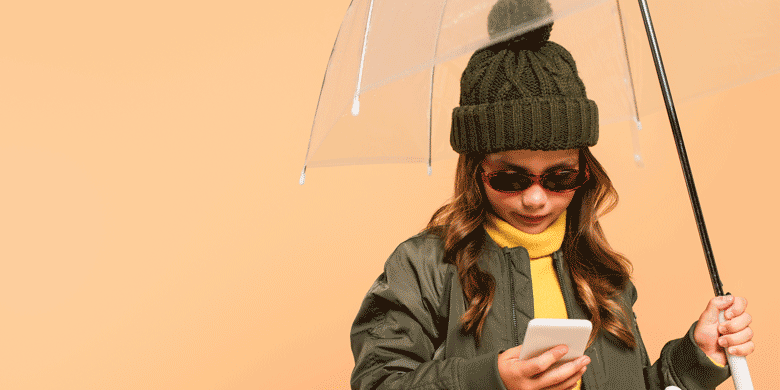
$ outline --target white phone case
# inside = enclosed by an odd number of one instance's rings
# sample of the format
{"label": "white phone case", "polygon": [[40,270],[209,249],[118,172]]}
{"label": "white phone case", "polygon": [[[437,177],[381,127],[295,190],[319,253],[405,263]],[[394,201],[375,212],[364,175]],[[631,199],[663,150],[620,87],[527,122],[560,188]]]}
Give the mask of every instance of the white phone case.
{"label": "white phone case", "polygon": [[530,320],[525,334],[520,354],[520,359],[529,359],[537,356],[558,345],[568,345],[569,351],[555,365],[561,364],[575,359],[583,355],[592,329],[592,324],[589,320],[577,319],[546,319],[540,318]]}

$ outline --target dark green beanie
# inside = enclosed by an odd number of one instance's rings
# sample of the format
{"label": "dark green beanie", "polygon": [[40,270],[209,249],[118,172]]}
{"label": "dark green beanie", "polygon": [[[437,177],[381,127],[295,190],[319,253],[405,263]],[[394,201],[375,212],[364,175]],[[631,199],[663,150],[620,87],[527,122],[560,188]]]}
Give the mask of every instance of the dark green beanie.
{"label": "dark green beanie", "polygon": [[[487,153],[519,149],[542,150],[563,150],[595,145],[598,138],[598,112],[595,102],[587,98],[584,85],[577,72],[574,60],[565,48],[549,40],[552,23],[517,37],[491,45],[474,53],[462,75],[460,105],[453,110],[452,120],[451,145],[456,152],[463,154],[476,152]],[[526,21],[551,12],[547,1],[500,0],[491,11],[487,27],[492,37]]]}

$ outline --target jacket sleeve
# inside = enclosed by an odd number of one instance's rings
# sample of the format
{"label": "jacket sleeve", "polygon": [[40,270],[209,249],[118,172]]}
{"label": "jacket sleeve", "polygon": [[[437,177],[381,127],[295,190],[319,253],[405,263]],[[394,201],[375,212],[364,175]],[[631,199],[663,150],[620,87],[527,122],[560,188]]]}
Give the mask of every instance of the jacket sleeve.
{"label": "jacket sleeve", "polygon": [[448,309],[442,306],[442,298],[448,301],[447,272],[441,272],[445,266],[436,263],[438,249],[433,246],[407,241],[399,246],[386,262],[384,271],[373,284],[364,299],[351,329],[350,335],[355,364],[351,377],[351,389],[453,390],[482,389],[504,389],[497,368],[497,352],[470,358],[450,357],[442,359],[437,351],[442,348],[447,333]]}
{"label": "jacket sleeve", "polygon": [[[648,389],[653,390],[662,390],[669,386],[676,386],[683,390],[697,390],[714,389],[731,375],[728,366],[721,367],[713,363],[708,357],[696,344],[693,337],[696,322],[690,327],[685,335],[681,338],[670,341],[663,347],[658,360],[652,366],[635,320],[634,333],[637,337],[637,343],[643,359],[645,381]],[[637,298],[636,289],[632,286],[632,306]]]}

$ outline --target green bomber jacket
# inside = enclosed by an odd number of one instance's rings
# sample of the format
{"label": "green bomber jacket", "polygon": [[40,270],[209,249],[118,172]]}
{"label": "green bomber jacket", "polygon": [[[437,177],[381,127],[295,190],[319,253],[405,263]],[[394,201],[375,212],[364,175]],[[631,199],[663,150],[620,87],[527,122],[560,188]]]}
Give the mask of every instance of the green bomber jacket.
{"label": "green bomber jacket", "polygon": [[[384,270],[368,291],[351,328],[350,336],[355,365],[351,377],[351,389],[456,390],[506,390],[498,372],[497,359],[500,352],[518,345],[524,336],[528,321],[534,317],[530,260],[524,247],[500,248],[487,234],[478,265],[495,276],[496,290],[492,306],[485,320],[479,345],[471,334],[462,333],[459,320],[468,307],[455,266],[443,262],[443,242],[437,235],[423,232],[400,244],[386,262]],[[591,361],[582,379],[583,390],[607,390],[660,389],[673,385],[685,390],[713,389],[729,377],[729,368],[714,365],[693,340],[694,323],[683,337],[668,342],[663,348],[658,360],[651,365],[631,309],[638,296],[630,281],[620,296],[632,319],[631,329],[637,341],[636,349],[628,349],[620,345],[611,334],[601,331],[586,352]],[[560,250],[552,256],[569,317],[587,319],[586,311],[579,305],[571,279]]]}

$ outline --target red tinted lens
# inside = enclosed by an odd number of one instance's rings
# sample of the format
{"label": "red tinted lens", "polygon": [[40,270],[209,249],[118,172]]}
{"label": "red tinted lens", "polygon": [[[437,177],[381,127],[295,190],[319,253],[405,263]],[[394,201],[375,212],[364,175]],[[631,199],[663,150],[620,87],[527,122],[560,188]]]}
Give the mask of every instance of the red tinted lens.
{"label": "red tinted lens", "polygon": [[491,174],[488,181],[489,185],[495,190],[503,192],[518,192],[523,191],[531,186],[534,180],[525,175],[515,171],[499,171]]}
{"label": "red tinted lens", "polygon": [[545,174],[541,179],[541,183],[542,187],[548,190],[558,192],[571,190],[577,188],[583,184],[585,175],[576,170],[563,170],[561,171],[557,171]]}

